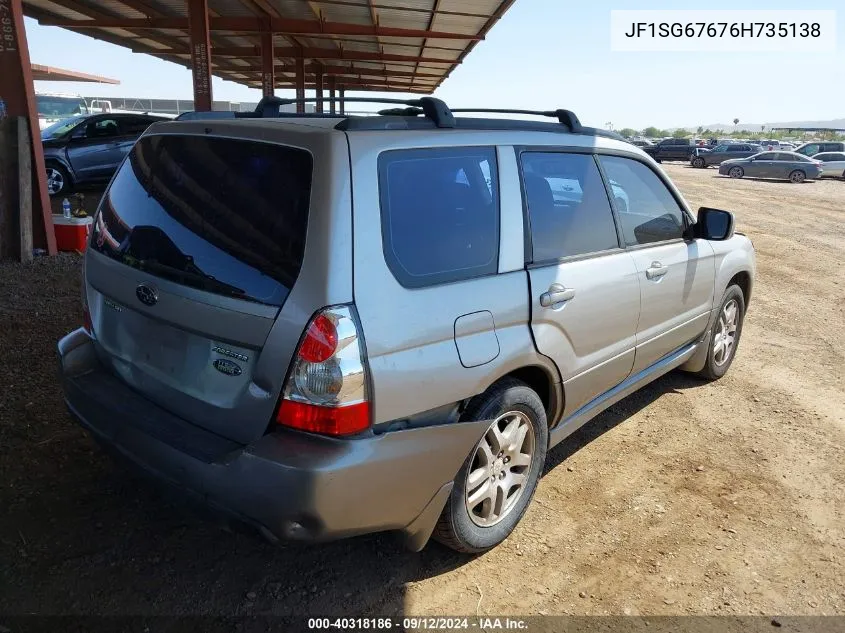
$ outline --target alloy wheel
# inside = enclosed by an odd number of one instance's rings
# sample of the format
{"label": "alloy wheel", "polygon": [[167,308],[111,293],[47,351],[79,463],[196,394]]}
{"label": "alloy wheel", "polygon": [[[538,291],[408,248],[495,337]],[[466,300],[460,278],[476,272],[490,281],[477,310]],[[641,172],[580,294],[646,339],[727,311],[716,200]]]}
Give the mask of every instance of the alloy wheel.
{"label": "alloy wheel", "polygon": [[478,526],[489,527],[504,519],[516,505],[525,490],[535,451],[534,429],[526,414],[518,411],[510,411],[498,417],[489,428],[476,447],[470,467],[467,472],[465,503],[470,519]]}
{"label": "alloy wheel", "polygon": [[61,172],[51,167],[46,167],[48,193],[53,196],[64,188],[64,177]]}
{"label": "alloy wheel", "polygon": [[718,366],[722,366],[730,359],[733,352],[736,340],[736,334],[739,317],[739,307],[736,299],[732,299],[725,304],[720,314],[715,335],[713,350],[713,357],[714,363]]}

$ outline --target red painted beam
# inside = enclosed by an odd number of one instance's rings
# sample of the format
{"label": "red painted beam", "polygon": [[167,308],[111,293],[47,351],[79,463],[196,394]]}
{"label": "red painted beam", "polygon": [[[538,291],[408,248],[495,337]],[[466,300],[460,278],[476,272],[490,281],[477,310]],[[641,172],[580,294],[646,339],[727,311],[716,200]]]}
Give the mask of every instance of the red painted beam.
{"label": "red painted beam", "polygon": [[264,96],[273,96],[275,85],[275,70],[273,46],[273,33],[265,32],[261,34],[262,62],[262,92]]}
{"label": "red painted beam", "polygon": [[[346,50],[331,48],[324,48],[306,47],[301,49],[294,47],[276,47],[275,52],[276,58],[296,58],[300,53],[304,58],[313,59],[333,59],[353,61],[365,61],[421,63],[442,64],[451,65],[455,63],[454,59],[434,58],[427,58],[414,56]],[[228,47],[216,47],[214,53],[215,57],[261,57],[260,47],[252,46],[230,46]],[[158,51],[158,54],[179,54],[184,52],[178,50],[166,49]]]}
{"label": "red painted beam", "polygon": [[[304,58],[300,55],[296,60],[296,70],[295,85],[296,83],[295,94],[297,99],[305,99],[305,71]],[[297,101],[296,108],[298,113],[305,113],[304,105],[301,101]]]}
{"label": "red painted beam", "polygon": [[[228,31],[261,33],[269,27],[271,32],[286,35],[316,35],[406,37],[438,39],[451,39],[476,41],[484,38],[473,34],[435,31],[338,22],[325,22],[317,20],[300,20],[277,17],[226,16],[209,18],[210,29],[214,31]],[[169,29],[186,30],[190,27],[189,20],[178,17],[152,17],[142,18],[103,17],[87,20],[49,19],[40,21],[43,25],[67,28],[115,28],[138,29]]]}
{"label": "red painted beam", "polygon": [[316,64],[315,69],[315,76],[316,92],[315,96],[318,100],[316,104],[316,111],[323,114],[323,85],[324,75],[322,66]]}
{"label": "red painted beam", "polygon": [[[320,64],[306,64],[305,70],[306,76],[316,76],[320,71],[325,76],[379,77],[411,78],[415,76],[419,79],[439,79],[442,74],[432,73],[413,73],[409,71],[403,71],[385,70],[381,68],[372,68],[349,66],[324,66]],[[227,65],[215,63],[213,71],[241,73],[248,75],[259,75],[263,72],[261,67],[253,66]],[[296,66],[275,64],[275,74],[295,72]]]}
{"label": "red painted beam", "polygon": [[211,49],[209,25],[208,5],[207,0],[187,0],[190,27],[189,31],[191,46],[191,58],[194,94],[194,109],[198,111],[210,111],[212,107]]}
{"label": "red painted beam", "polygon": [[46,172],[43,149],[40,139],[40,131],[31,65],[24,22],[24,14],[21,0],[0,0],[0,99],[4,100],[7,116],[13,117],[22,116],[28,119],[32,150],[32,179],[33,246],[45,248],[50,255],[55,255],[57,251],[52,219],[52,210],[46,180]]}

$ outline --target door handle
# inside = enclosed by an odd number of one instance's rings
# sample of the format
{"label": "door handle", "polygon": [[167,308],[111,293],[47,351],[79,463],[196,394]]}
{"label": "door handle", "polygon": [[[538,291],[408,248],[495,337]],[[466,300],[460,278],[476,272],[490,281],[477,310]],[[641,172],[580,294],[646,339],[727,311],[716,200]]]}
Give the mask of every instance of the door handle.
{"label": "door handle", "polygon": [[668,268],[663,266],[661,262],[657,261],[653,261],[650,267],[646,269],[646,275],[648,279],[653,279],[660,278],[668,272]]}
{"label": "door handle", "polygon": [[566,288],[562,285],[558,283],[555,283],[550,286],[548,291],[540,295],[540,305],[543,307],[549,307],[572,299],[575,295],[575,290],[570,288]]}

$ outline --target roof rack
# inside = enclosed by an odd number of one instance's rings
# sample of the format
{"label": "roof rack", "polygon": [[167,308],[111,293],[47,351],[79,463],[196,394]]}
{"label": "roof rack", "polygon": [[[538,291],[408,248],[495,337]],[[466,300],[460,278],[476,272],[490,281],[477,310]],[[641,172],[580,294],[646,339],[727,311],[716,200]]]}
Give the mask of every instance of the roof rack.
{"label": "roof rack", "polygon": [[[414,99],[405,99],[362,97],[349,97],[342,100],[347,103],[377,103],[398,106],[380,110],[373,117],[320,113],[294,113],[281,111],[282,106],[302,103],[331,102],[341,102],[341,97],[282,98],[271,96],[261,98],[253,112],[212,111],[183,113],[176,119],[287,118],[342,118],[334,127],[342,131],[359,130],[414,129],[449,128],[503,130],[510,129],[562,132],[598,136],[624,140],[619,133],[583,126],[574,112],[565,109],[547,110],[481,108],[460,108],[450,109],[444,101],[433,97],[422,97]],[[478,118],[455,118],[454,113],[524,114],[557,119],[557,123],[547,123],[525,120]]]}

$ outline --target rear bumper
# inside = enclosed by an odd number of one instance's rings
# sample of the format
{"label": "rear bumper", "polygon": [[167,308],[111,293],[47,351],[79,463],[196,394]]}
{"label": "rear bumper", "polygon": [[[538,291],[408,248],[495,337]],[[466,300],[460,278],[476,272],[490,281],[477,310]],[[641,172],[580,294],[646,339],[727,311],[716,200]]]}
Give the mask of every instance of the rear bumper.
{"label": "rear bumper", "polygon": [[137,393],[103,369],[98,360],[94,344],[85,332],[79,329],[60,340],[61,373],[66,402],[71,413],[102,444],[149,475],[212,508],[252,525],[271,539],[321,541],[386,530],[403,530],[413,550],[424,546],[451,491],[453,479],[464,460],[489,425],[485,422],[447,424],[392,432],[355,439],[340,440],[291,431],[276,431],[245,447],[174,416]]}

